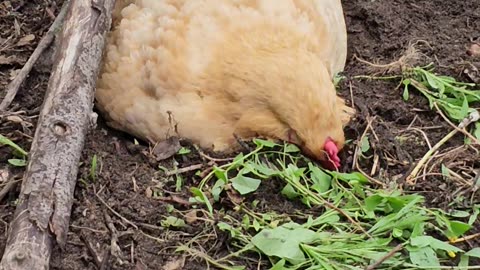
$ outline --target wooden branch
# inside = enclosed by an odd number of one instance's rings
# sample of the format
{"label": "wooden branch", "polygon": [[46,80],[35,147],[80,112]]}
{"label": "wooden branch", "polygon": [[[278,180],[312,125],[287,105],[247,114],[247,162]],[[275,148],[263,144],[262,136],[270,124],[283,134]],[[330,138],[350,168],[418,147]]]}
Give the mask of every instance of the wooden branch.
{"label": "wooden branch", "polygon": [[5,111],[14,99],[22,84],[24,82],[34,65],[42,54],[50,45],[54,39],[55,35],[60,27],[65,17],[67,10],[68,4],[67,0],[63,5],[57,17],[50,27],[48,31],[42,38],[38,45],[26,63],[8,86],[7,91],[5,96],[0,104],[0,111]]}
{"label": "wooden branch", "polygon": [[62,249],[65,244],[70,220],[70,216],[80,157],[87,131],[92,125],[94,91],[105,42],[106,33],[110,28],[112,11],[115,0],[76,0],[71,1],[60,36],[55,60],[46,95],[39,118],[35,135],[30,152],[29,161],[23,181],[14,218],[10,225],[6,247],[0,265],[0,270],[27,269],[49,269],[51,251],[55,241]]}

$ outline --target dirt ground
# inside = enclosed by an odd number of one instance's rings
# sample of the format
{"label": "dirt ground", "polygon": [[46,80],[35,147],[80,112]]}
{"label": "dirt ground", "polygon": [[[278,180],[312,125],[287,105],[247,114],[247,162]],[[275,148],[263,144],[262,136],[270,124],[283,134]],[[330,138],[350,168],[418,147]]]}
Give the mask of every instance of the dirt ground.
{"label": "dirt ground", "polygon": [[[417,48],[436,65],[438,72],[453,76],[460,80],[469,81],[462,71],[471,64],[480,68],[480,59],[467,55],[467,48],[476,40],[480,41],[480,6],[477,0],[392,0],[386,1],[357,0],[343,2],[349,37],[349,56],[344,75],[348,78],[341,82],[341,95],[353,101],[359,113],[348,127],[346,135],[350,139],[359,140],[369,120],[376,136],[371,136],[372,149],[379,157],[373,177],[385,181],[404,182],[405,176],[429,148],[422,132],[433,145],[452,129],[436,112],[429,109],[426,99],[412,91],[411,100],[404,102],[397,81],[367,80],[353,77],[369,74],[368,66],[356,60],[353,56],[372,62],[387,63],[397,59],[410,42],[417,42]],[[198,185],[199,179],[193,172],[183,175],[186,187],[180,192],[175,192],[175,179],[164,176],[149,156],[147,146],[134,145],[131,137],[106,127],[100,117],[97,128],[89,133],[83,154],[72,214],[70,232],[65,250],[54,249],[51,269],[96,269],[94,254],[101,255],[111,245],[112,235],[108,225],[114,226],[118,232],[118,256],[111,256],[108,262],[110,269],[159,269],[169,261],[177,262],[176,244],[191,241],[208,226],[202,223],[190,224],[179,230],[165,230],[160,223],[169,214],[167,203],[156,198],[171,195],[189,200],[188,186]],[[0,3],[0,89],[5,89],[17,70],[23,66],[40,39],[53,21],[62,1],[39,1],[7,0]],[[416,185],[405,188],[426,195],[428,205],[443,208],[469,206],[474,202],[479,203],[479,196],[466,184],[432,175],[439,172],[442,163],[472,182],[475,170],[480,170],[479,147],[463,146],[463,137],[458,136],[446,143],[427,176],[418,178]],[[7,136],[26,149],[30,147],[37,117],[49,79],[48,59],[43,59],[34,69],[17,96],[10,111],[16,112],[22,121],[12,121],[0,115],[0,134]],[[262,207],[288,213],[302,206],[288,201],[279,194],[281,186],[270,182],[248,198],[259,200]],[[8,223],[12,220],[19,189],[19,185],[0,202],[0,252],[3,252]],[[218,231],[216,236],[197,240],[207,254],[216,257],[231,249],[226,233]],[[192,147],[192,153],[165,161],[162,165],[171,169],[175,160],[180,168],[204,162]],[[204,260],[187,257],[183,269],[207,269]],[[341,157],[344,161],[342,171],[352,171],[352,149],[346,148]],[[98,173],[94,182],[89,178],[91,160],[95,154],[98,158]],[[0,151],[0,170],[6,166],[10,153],[4,146]],[[370,173],[374,162],[369,158],[359,164],[364,171]],[[257,269],[256,261],[246,258],[241,264],[250,269]],[[178,202],[168,202],[185,214],[190,207]],[[480,238],[465,242],[469,247],[480,246]],[[20,179],[23,169],[13,169]],[[480,232],[479,222],[471,233]],[[227,211],[233,210],[225,205]]]}

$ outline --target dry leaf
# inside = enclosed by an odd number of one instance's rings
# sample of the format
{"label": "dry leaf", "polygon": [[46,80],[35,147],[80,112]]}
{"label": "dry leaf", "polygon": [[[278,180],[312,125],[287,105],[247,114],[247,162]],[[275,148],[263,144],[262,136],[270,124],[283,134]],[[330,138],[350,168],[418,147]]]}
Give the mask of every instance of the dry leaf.
{"label": "dry leaf", "polygon": [[10,80],[14,80],[16,76],[20,73],[21,69],[17,69],[13,70],[13,69],[11,70],[9,76],[10,74]]}
{"label": "dry leaf", "polygon": [[6,183],[8,181],[10,173],[9,173],[8,169],[1,169],[0,172],[0,184]]}
{"label": "dry leaf", "polygon": [[177,258],[179,259],[169,261],[164,265],[163,270],[179,270],[183,269],[185,262],[185,258]]}
{"label": "dry leaf", "polygon": [[230,200],[232,202],[236,205],[241,204],[243,202],[244,198],[239,193],[234,190],[228,190],[227,192],[227,196]]}
{"label": "dry leaf", "polygon": [[14,22],[15,36],[17,37],[21,35],[21,27],[17,19],[15,17]]}
{"label": "dry leaf", "polygon": [[7,10],[9,10],[13,9],[11,2],[12,1],[4,1],[3,4]]}
{"label": "dry leaf", "polygon": [[161,161],[169,158],[176,154],[181,148],[181,146],[178,138],[176,137],[170,137],[170,138],[161,142],[157,144],[153,150],[153,154],[156,160],[157,161]]}
{"label": "dry leaf", "polygon": [[20,117],[16,115],[9,115],[11,116],[7,116],[6,119],[7,120],[14,123],[20,123],[20,124],[24,122],[24,120]]}
{"label": "dry leaf", "polygon": [[197,210],[190,210],[185,216],[185,220],[187,223],[188,224],[192,224],[196,222],[199,219],[198,216],[199,211],[201,214],[201,211]]}
{"label": "dry leaf", "polygon": [[7,65],[18,62],[16,57],[14,55],[6,57],[7,56],[0,55],[0,65]]}
{"label": "dry leaf", "polygon": [[472,65],[469,67],[464,69],[464,74],[468,76],[472,82],[479,84],[480,82],[480,73],[479,69]]}
{"label": "dry leaf", "polygon": [[147,198],[152,198],[153,194],[152,188],[151,187],[147,187],[145,191],[145,194]]}
{"label": "dry leaf", "polygon": [[139,261],[137,261],[135,266],[135,270],[146,270],[148,269],[147,266],[144,265],[143,262]]}
{"label": "dry leaf", "polygon": [[27,35],[23,37],[17,42],[16,46],[24,46],[29,44],[35,39],[35,35],[31,34]]}

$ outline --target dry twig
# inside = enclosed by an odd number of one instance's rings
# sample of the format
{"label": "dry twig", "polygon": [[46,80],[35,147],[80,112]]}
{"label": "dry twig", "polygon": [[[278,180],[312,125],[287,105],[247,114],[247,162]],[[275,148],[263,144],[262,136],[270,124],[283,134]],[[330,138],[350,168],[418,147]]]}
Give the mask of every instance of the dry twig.
{"label": "dry twig", "polygon": [[177,169],[170,171],[165,172],[166,176],[170,176],[178,174],[180,174],[196,170],[200,169],[205,165],[203,164],[193,164],[195,165],[188,166],[183,168]]}
{"label": "dry twig", "polygon": [[381,264],[393,256],[398,252],[403,249],[404,245],[402,244],[400,244],[398,245],[384,256],[374,263],[365,268],[365,270],[372,270],[380,266],[381,266]]}

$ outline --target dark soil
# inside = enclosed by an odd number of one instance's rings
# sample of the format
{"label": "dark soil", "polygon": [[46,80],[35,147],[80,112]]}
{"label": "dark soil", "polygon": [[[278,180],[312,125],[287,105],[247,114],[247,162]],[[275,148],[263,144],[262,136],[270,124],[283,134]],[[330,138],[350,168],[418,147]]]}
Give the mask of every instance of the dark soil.
{"label": "dark soil", "polygon": [[[451,75],[462,81],[469,80],[462,72],[469,65],[480,67],[480,59],[466,54],[468,47],[480,37],[480,6],[477,0],[400,0],[382,1],[359,0],[344,2],[349,38],[349,57],[341,86],[341,95],[351,101],[351,90],[358,115],[347,129],[347,138],[358,141],[367,127],[368,118],[375,117],[371,123],[372,131],[368,132],[372,149],[370,154],[378,156],[378,162],[373,163],[373,158],[361,160],[360,168],[370,174],[374,163],[377,168],[372,176],[383,181],[396,181],[402,184],[412,167],[429,149],[424,137],[418,130],[422,130],[433,145],[452,129],[436,112],[429,109],[426,99],[412,91],[411,100],[403,101],[398,80],[369,80],[352,78],[357,75],[370,75],[369,67],[355,59],[353,55],[370,62],[389,63],[399,58],[410,42],[418,42],[417,48],[432,62],[440,73]],[[95,253],[100,256],[110,247],[112,235],[107,225],[109,218],[119,234],[118,245],[123,258],[109,257],[110,269],[159,269],[168,262],[179,258],[174,253],[177,244],[190,241],[208,226],[198,222],[179,230],[165,230],[160,223],[169,214],[167,204],[157,198],[171,195],[188,200],[188,187],[197,185],[200,178],[192,173],[184,174],[185,186],[181,192],[175,192],[175,179],[166,177],[152,160],[146,146],[134,145],[131,137],[106,127],[100,117],[97,128],[90,132],[83,153],[67,245],[64,251],[55,248],[51,263],[53,269],[97,269],[93,257]],[[62,1],[33,1],[12,0],[0,2],[0,89],[5,89],[16,71],[22,67],[53,20],[53,15],[57,14]],[[429,205],[449,210],[452,206],[467,207],[480,198],[462,183],[430,174],[439,173],[441,163],[473,182],[474,172],[480,170],[479,147],[463,146],[463,137],[457,136],[446,144],[440,152],[446,154],[437,158],[429,166],[429,175],[419,178],[414,186],[403,185],[406,192],[415,191],[426,196]],[[42,102],[49,78],[48,59],[44,59],[35,67],[10,108],[23,121],[15,121],[0,114],[0,134],[7,136],[26,149],[30,147],[38,112]],[[283,187],[270,181],[248,199],[259,199],[262,209],[291,213],[301,205],[286,201],[278,192]],[[0,253],[3,253],[7,226],[12,219],[19,190],[19,185],[0,202]],[[216,237],[196,240],[211,257],[224,254],[229,248],[226,234],[219,232]],[[164,161],[161,165],[172,169],[175,163],[180,168],[205,162],[189,144],[192,153]],[[203,260],[186,257],[184,266],[170,269],[207,269]],[[351,171],[353,159],[353,147],[349,145],[343,153],[344,171]],[[0,169],[7,167],[10,151],[0,146]],[[95,154],[99,161],[97,176],[93,179],[89,176],[91,160]],[[184,211],[190,209],[178,202],[170,202],[177,210]],[[241,264],[257,270],[256,262],[247,259]],[[480,246],[478,238],[465,243],[470,247]],[[20,178],[24,169],[11,169]],[[480,232],[478,221],[471,233]],[[32,34],[36,37],[32,40],[23,37]],[[227,203],[223,206],[228,212],[232,209]],[[107,210],[107,206],[117,213]]]}

